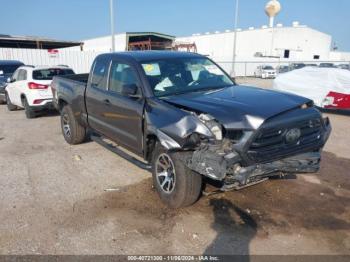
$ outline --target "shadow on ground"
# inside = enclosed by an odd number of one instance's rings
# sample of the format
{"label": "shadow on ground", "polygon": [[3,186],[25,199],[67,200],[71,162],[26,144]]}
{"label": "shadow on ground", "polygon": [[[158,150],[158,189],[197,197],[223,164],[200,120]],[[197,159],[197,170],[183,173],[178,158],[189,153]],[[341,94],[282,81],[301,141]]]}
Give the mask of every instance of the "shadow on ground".
{"label": "shadow on ground", "polygon": [[152,188],[152,179],[147,179],[138,184],[125,187],[115,187],[114,191],[104,193],[92,199],[76,202],[71,210],[66,211],[71,214],[60,225],[82,231],[90,227],[109,222],[122,224],[124,232],[135,232],[146,239],[164,239],[170,248],[171,244],[166,237],[172,233],[176,224],[181,222],[183,217],[190,215],[196,215],[206,220],[202,227],[211,227],[217,236],[203,250],[203,254],[249,254],[249,245],[252,239],[256,237],[265,238],[274,233],[287,234],[310,230],[319,231],[325,235],[329,232],[336,232],[336,236],[329,236],[329,241],[336,241],[339,249],[346,248],[341,230],[350,230],[350,198],[349,194],[350,186],[349,174],[350,166],[350,160],[337,157],[330,153],[324,153],[322,167],[317,176],[321,181],[321,185],[310,183],[300,178],[273,180],[236,192],[230,192],[209,197],[203,197],[194,205],[188,208],[176,210],[169,209],[161,203],[156,193]]}

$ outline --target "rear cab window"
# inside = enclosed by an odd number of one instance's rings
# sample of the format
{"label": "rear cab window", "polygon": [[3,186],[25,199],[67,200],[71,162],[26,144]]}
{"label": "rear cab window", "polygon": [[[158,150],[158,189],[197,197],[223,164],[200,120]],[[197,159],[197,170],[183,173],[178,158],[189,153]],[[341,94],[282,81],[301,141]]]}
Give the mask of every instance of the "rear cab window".
{"label": "rear cab window", "polygon": [[54,76],[65,75],[73,75],[74,73],[75,72],[71,69],[67,68],[68,69],[62,68],[51,68],[47,69],[33,70],[32,78],[35,80],[52,80]]}
{"label": "rear cab window", "polygon": [[91,79],[91,85],[94,89],[95,88],[106,90],[107,84],[107,78],[110,62],[111,61],[103,57],[101,58],[97,58],[94,65],[92,74]]}

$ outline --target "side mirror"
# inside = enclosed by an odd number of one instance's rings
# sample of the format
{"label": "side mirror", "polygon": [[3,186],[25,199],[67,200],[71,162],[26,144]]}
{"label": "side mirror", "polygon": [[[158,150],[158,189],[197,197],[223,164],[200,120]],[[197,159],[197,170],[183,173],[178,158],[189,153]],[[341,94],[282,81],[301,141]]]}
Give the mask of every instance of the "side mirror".
{"label": "side mirror", "polygon": [[10,78],[11,77],[7,78],[6,82],[9,83],[11,83],[12,79]]}
{"label": "side mirror", "polygon": [[138,88],[139,87],[135,84],[126,84],[128,85],[123,85],[122,88],[121,93],[122,95],[131,97],[138,98],[141,96],[137,94]]}

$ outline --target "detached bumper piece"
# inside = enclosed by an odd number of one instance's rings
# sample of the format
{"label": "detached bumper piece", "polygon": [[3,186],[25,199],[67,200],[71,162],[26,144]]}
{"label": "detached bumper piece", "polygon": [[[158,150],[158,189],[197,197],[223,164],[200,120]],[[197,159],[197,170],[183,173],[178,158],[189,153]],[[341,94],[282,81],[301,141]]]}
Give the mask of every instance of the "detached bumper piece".
{"label": "detached bumper piece", "polygon": [[247,167],[243,167],[239,164],[240,158],[238,154],[234,153],[223,155],[215,154],[209,151],[197,151],[192,154],[192,159],[187,162],[187,166],[191,169],[214,180],[223,181],[222,191],[236,190],[265,181],[269,177],[282,173],[317,173],[320,167],[321,155],[319,152],[314,152],[302,154],[269,163],[251,165]]}
{"label": "detached bumper piece", "polygon": [[291,157],[269,163],[263,164],[259,164],[247,167],[236,166],[231,174],[228,174],[224,181],[224,185],[222,190],[240,189],[249,185],[258,183],[262,180],[280,173],[284,174],[293,173],[314,173],[318,172],[320,168],[321,154],[318,152],[312,152]]}

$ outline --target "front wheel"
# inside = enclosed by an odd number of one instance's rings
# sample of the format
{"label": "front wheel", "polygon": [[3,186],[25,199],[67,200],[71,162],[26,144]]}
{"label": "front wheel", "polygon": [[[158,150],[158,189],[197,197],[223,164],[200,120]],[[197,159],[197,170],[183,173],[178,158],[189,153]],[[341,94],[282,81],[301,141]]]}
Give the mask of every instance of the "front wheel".
{"label": "front wheel", "polygon": [[65,105],[67,106],[64,106],[61,112],[61,125],[62,133],[67,143],[74,145],[82,143],[85,140],[86,136],[86,129],[77,121],[71,108],[69,105]]}
{"label": "front wheel", "polygon": [[176,208],[185,207],[191,205],[197,201],[200,195],[202,186],[202,176],[186,167],[183,158],[185,152],[177,152],[171,153],[166,151],[158,142],[153,155],[152,169],[153,183],[162,201],[171,208]]}

